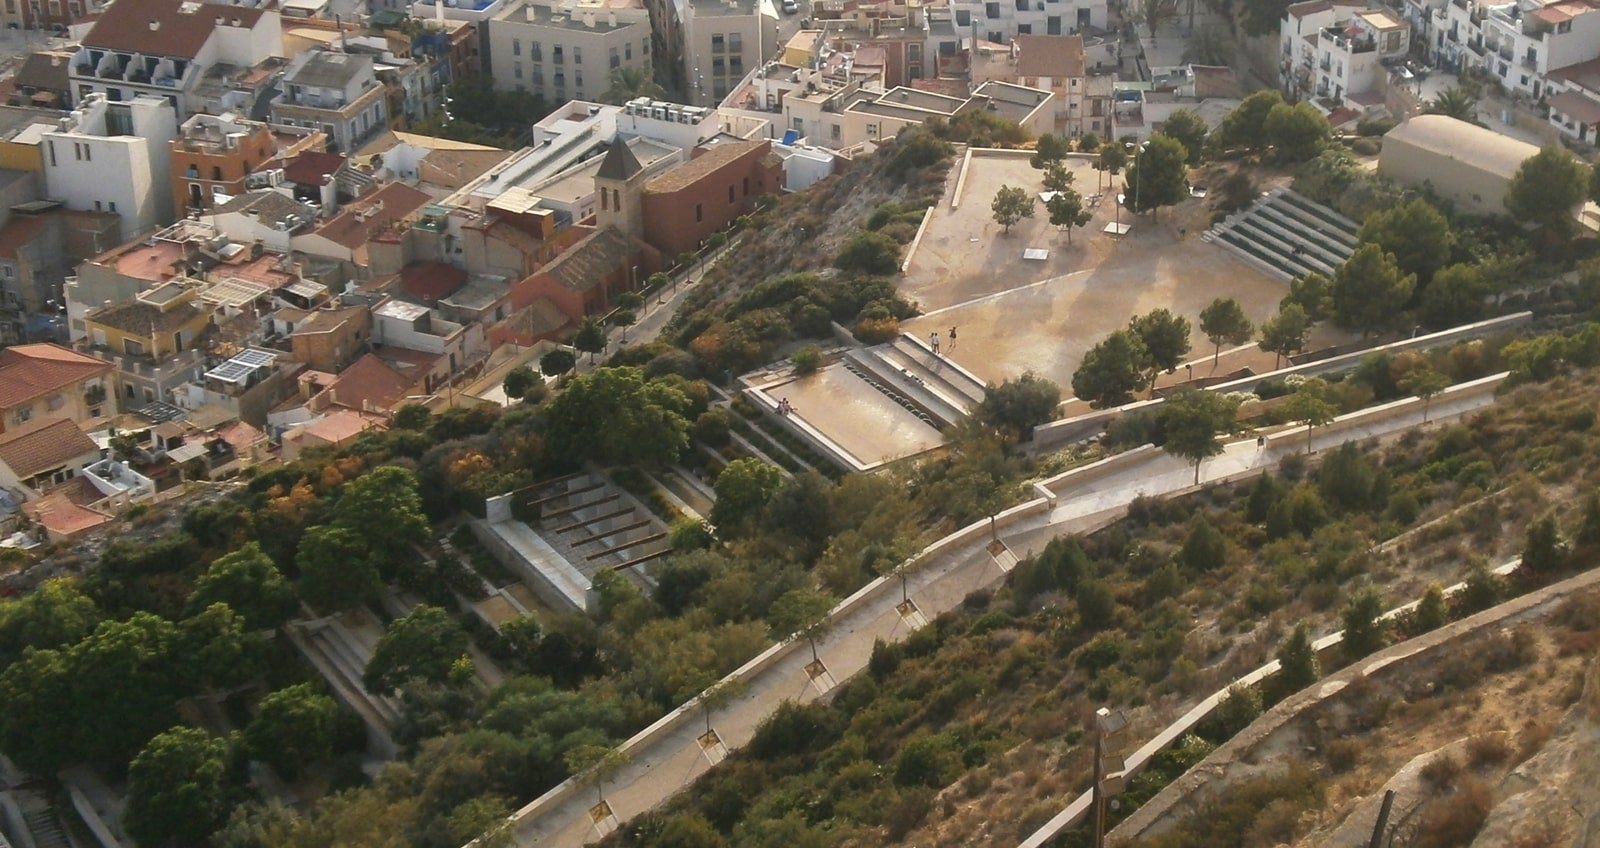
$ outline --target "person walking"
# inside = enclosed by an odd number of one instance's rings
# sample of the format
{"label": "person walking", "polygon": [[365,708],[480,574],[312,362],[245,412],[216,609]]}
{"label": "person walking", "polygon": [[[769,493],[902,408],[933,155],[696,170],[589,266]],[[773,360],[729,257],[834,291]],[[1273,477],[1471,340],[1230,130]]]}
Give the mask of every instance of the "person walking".
{"label": "person walking", "polygon": [[940,340],[938,332],[933,332],[930,336],[930,345],[933,353],[936,357],[940,355]]}
{"label": "person walking", "polygon": [[953,325],[948,329],[949,350],[953,351],[956,346],[957,338],[957,327]]}

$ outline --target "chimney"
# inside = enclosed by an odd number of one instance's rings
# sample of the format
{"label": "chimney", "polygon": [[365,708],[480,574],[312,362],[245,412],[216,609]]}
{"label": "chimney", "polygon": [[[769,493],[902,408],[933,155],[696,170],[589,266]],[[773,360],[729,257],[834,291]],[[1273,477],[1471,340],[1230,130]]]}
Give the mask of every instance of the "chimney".
{"label": "chimney", "polygon": [[151,32],[160,30],[160,21],[156,19],[150,19],[148,23],[148,27]]}
{"label": "chimney", "polygon": [[241,19],[237,18],[233,18],[231,21],[231,26],[236,27],[241,27]]}
{"label": "chimney", "polygon": [[618,18],[615,10],[610,10],[608,13],[608,26],[615,28],[618,24]]}
{"label": "chimney", "polygon": [[585,11],[582,16],[582,20],[586,28],[595,28],[595,17],[593,11]]}

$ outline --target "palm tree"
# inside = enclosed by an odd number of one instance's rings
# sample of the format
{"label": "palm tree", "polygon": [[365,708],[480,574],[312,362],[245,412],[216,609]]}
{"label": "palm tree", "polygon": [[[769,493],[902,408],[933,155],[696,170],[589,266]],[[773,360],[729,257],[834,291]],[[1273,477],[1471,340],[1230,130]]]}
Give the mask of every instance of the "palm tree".
{"label": "palm tree", "polygon": [[1426,107],[1425,114],[1444,115],[1481,126],[1482,122],[1478,118],[1478,98],[1460,86],[1455,86],[1443,91]]}
{"label": "palm tree", "polygon": [[655,82],[649,70],[641,67],[625,67],[612,70],[607,80],[608,86],[600,96],[601,101],[608,104],[620,105],[639,97],[658,99],[665,95],[665,89]]}

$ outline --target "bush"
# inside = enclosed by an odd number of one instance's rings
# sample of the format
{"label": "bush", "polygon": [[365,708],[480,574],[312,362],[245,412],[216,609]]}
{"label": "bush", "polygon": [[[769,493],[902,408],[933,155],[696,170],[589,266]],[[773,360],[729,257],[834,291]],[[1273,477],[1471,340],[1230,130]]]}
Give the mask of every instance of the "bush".
{"label": "bush", "polygon": [[1471,844],[1485,823],[1493,806],[1493,791],[1487,783],[1476,778],[1469,778],[1450,796],[1435,801],[1426,808],[1418,824],[1416,837],[1411,844],[1417,848],[1457,848]]}
{"label": "bush", "polygon": [[813,373],[820,367],[823,357],[820,349],[814,345],[807,346],[795,352],[790,358],[794,371],[797,375],[805,375]]}
{"label": "bush", "polygon": [[882,232],[860,232],[845,242],[833,261],[834,267],[844,271],[855,271],[878,275],[892,275],[899,271],[899,242]]}
{"label": "bush", "polygon": [[1435,794],[1443,794],[1452,788],[1462,773],[1463,769],[1461,762],[1449,754],[1440,754],[1430,759],[1421,769],[1419,775],[1424,784]]}
{"label": "bush", "polygon": [[691,429],[691,434],[694,439],[714,448],[721,448],[730,444],[731,439],[729,414],[726,409],[719,407],[708,410],[696,419]]}
{"label": "bush", "polygon": [[1382,136],[1398,125],[1398,121],[1392,118],[1372,118],[1359,121],[1356,128],[1357,135],[1363,137]]}
{"label": "bush", "polygon": [[785,757],[823,749],[834,742],[842,730],[837,717],[829,707],[820,703],[800,704],[785,700],[757,728],[747,747],[749,754],[755,758],[770,761]]}
{"label": "bush", "polygon": [[1349,147],[1354,153],[1365,156],[1377,155],[1381,150],[1382,144],[1380,139],[1374,138],[1357,138],[1349,141]]}

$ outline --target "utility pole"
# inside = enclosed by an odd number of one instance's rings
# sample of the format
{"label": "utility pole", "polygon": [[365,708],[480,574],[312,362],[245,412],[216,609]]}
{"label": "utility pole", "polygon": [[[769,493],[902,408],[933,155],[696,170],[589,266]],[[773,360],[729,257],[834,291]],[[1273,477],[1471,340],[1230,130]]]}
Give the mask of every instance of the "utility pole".
{"label": "utility pole", "polygon": [[[1091,806],[1094,822],[1094,848],[1104,848],[1104,839],[1106,828],[1106,806],[1108,799],[1122,793],[1124,781],[1121,774],[1125,768],[1121,753],[1126,744],[1127,717],[1119,710],[1115,711],[1102,707],[1096,711],[1095,724],[1095,752]],[[1108,778],[1108,772],[1116,772],[1117,776]]]}

